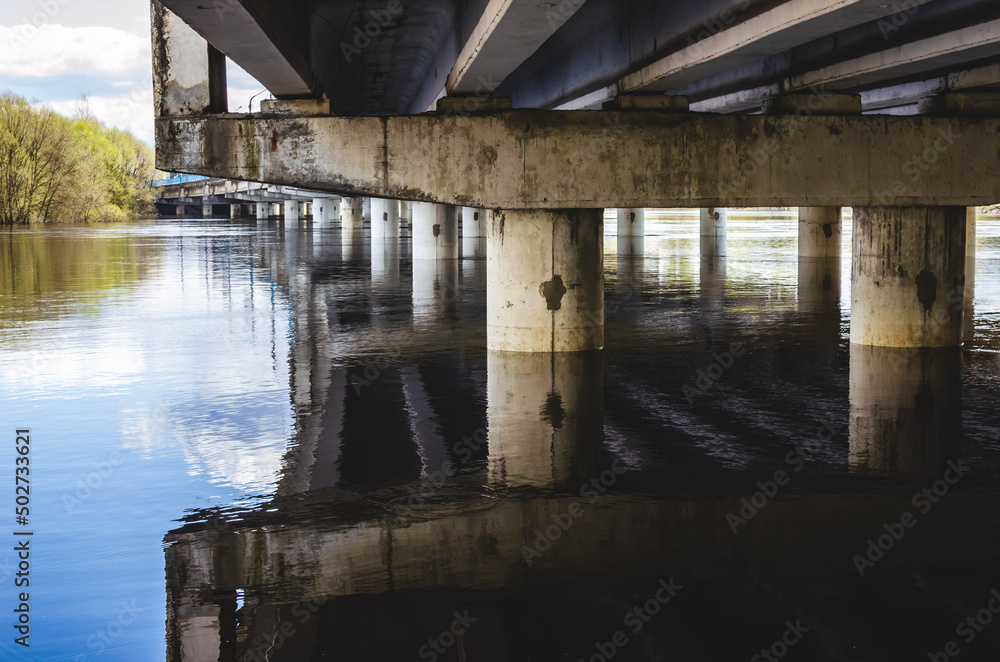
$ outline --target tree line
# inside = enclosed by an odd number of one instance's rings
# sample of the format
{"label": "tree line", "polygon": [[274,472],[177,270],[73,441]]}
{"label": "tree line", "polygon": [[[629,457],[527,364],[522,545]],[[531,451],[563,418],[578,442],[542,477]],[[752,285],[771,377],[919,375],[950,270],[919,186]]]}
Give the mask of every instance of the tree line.
{"label": "tree line", "polygon": [[8,92],[1,92],[0,97],[0,226],[38,222],[108,221],[122,220],[151,209],[152,193],[148,186],[154,175],[154,160],[151,149],[128,132],[107,127],[88,112],[85,102],[74,118],[66,118]]}

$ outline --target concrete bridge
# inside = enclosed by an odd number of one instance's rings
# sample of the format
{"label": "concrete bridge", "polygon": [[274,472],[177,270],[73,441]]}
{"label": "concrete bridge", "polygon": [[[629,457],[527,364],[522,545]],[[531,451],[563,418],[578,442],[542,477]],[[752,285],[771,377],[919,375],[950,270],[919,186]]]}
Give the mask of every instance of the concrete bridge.
{"label": "concrete bridge", "polygon": [[182,218],[189,213],[200,212],[202,217],[209,218],[224,216],[235,218],[253,214],[259,219],[278,217],[293,222],[308,218],[322,223],[340,220],[340,198],[323,192],[306,190],[296,187],[255,182],[199,177],[194,178],[174,177],[153,184],[156,198],[155,203],[158,213]]}
{"label": "concrete bridge", "polygon": [[[800,210],[800,254],[804,260],[839,258],[841,207],[854,206],[851,342],[878,346],[919,347],[958,346],[962,341],[961,303],[974,223],[966,208],[1000,201],[1000,10],[994,0],[728,0],[672,1],[568,0],[552,3],[464,0],[281,3],[264,0],[156,0],[152,3],[157,160],[160,169],[315,190],[345,197],[344,230],[362,229],[363,199],[371,199],[373,242],[398,241],[399,200],[413,201],[413,251],[419,261],[457,258],[459,205],[469,211],[463,234],[488,237],[489,349],[544,352],[598,349],[604,345],[603,321],[590,313],[603,308],[601,264],[604,208],[620,209],[618,236],[641,238],[646,207],[702,207],[702,255],[713,260],[725,256],[726,206],[797,206]],[[224,76],[227,57],[245,68],[275,95],[256,115],[229,114]]]}

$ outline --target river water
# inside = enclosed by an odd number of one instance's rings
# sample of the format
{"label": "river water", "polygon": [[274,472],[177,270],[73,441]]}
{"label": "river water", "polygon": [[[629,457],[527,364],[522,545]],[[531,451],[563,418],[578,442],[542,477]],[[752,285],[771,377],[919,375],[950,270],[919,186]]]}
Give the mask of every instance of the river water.
{"label": "river water", "polygon": [[[751,660],[756,655],[805,660],[998,660],[1000,636],[990,604],[1000,612],[1000,515],[1000,218],[981,216],[965,348],[916,352],[850,346],[850,223],[845,221],[844,260],[799,265],[795,213],[732,210],[726,260],[699,260],[697,213],[648,211],[642,252],[618,255],[615,236],[605,236],[606,348],[597,354],[543,356],[488,353],[485,348],[486,261],[482,241],[467,240],[461,261],[414,264],[405,232],[400,247],[377,246],[334,229],[250,221],[142,221],[119,225],[29,227],[0,233],[0,434],[7,436],[0,566],[3,660]],[[30,529],[30,650],[16,644],[18,536]],[[13,522],[17,429],[30,429],[30,523]]]}

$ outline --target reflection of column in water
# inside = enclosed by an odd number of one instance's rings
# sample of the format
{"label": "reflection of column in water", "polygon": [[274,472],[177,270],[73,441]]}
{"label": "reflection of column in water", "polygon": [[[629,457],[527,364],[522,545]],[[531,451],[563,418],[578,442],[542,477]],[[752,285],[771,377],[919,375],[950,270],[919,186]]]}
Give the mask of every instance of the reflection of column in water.
{"label": "reflection of column in water", "polygon": [[486,258],[486,241],[485,232],[487,211],[485,209],[462,207],[462,257],[466,259],[480,257]]}
{"label": "reflection of column in water", "polygon": [[885,348],[850,344],[850,465],[853,471],[885,473],[911,477],[931,477],[940,475],[947,460],[957,457],[961,433],[961,350],[957,348]]}
{"label": "reflection of column in water", "polygon": [[702,304],[709,304],[711,308],[721,307],[724,303],[726,279],[726,257],[706,257],[702,256],[700,260],[699,285],[699,292]]}
{"label": "reflection of column in water", "polygon": [[413,258],[412,263],[413,280],[412,295],[414,320],[429,325],[433,325],[445,317],[453,317],[455,311],[458,294],[458,261],[453,259],[421,259]]}
{"label": "reflection of column in water", "polygon": [[798,308],[799,312],[816,313],[837,311],[839,317],[841,298],[841,278],[842,260],[838,258],[824,258],[798,257]]}
{"label": "reflection of column in water", "polygon": [[341,234],[342,247],[341,245],[342,258],[344,262],[362,262],[367,259],[366,250],[369,246],[365,241],[365,237],[363,233],[344,229]]}
{"label": "reflection of column in water", "polygon": [[489,474],[492,482],[512,485],[555,486],[575,489],[597,473],[603,441],[603,354],[599,352],[527,353],[490,351],[488,355],[488,386]]}
{"label": "reflection of column in water", "polygon": [[[616,301],[611,303],[621,305],[627,302],[635,302],[641,289],[643,277],[644,259],[643,254],[641,252],[624,254],[619,252],[617,256],[617,268],[615,290]],[[619,237],[619,242],[628,238]],[[638,238],[641,244],[642,238]]]}
{"label": "reflection of column in water", "polygon": [[373,286],[388,287],[394,288],[400,286],[400,245],[398,237],[391,238],[387,237],[383,241],[373,243],[371,247],[371,269]]}

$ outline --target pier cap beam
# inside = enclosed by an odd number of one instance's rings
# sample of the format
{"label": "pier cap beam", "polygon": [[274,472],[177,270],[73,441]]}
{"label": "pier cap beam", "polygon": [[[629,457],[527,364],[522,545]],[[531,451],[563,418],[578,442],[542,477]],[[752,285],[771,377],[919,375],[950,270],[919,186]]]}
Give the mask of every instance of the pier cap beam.
{"label": "pier cap beam", "polygon": [[822,116],[740,116],[632,111],[514,111],[469,116],[327,117],[206,116],[157,120],[157,166],[163,170],[269,182],[338,193],[504,209],[763,206],[978,206],[1000,202],[1000,118],[976,117]]}

